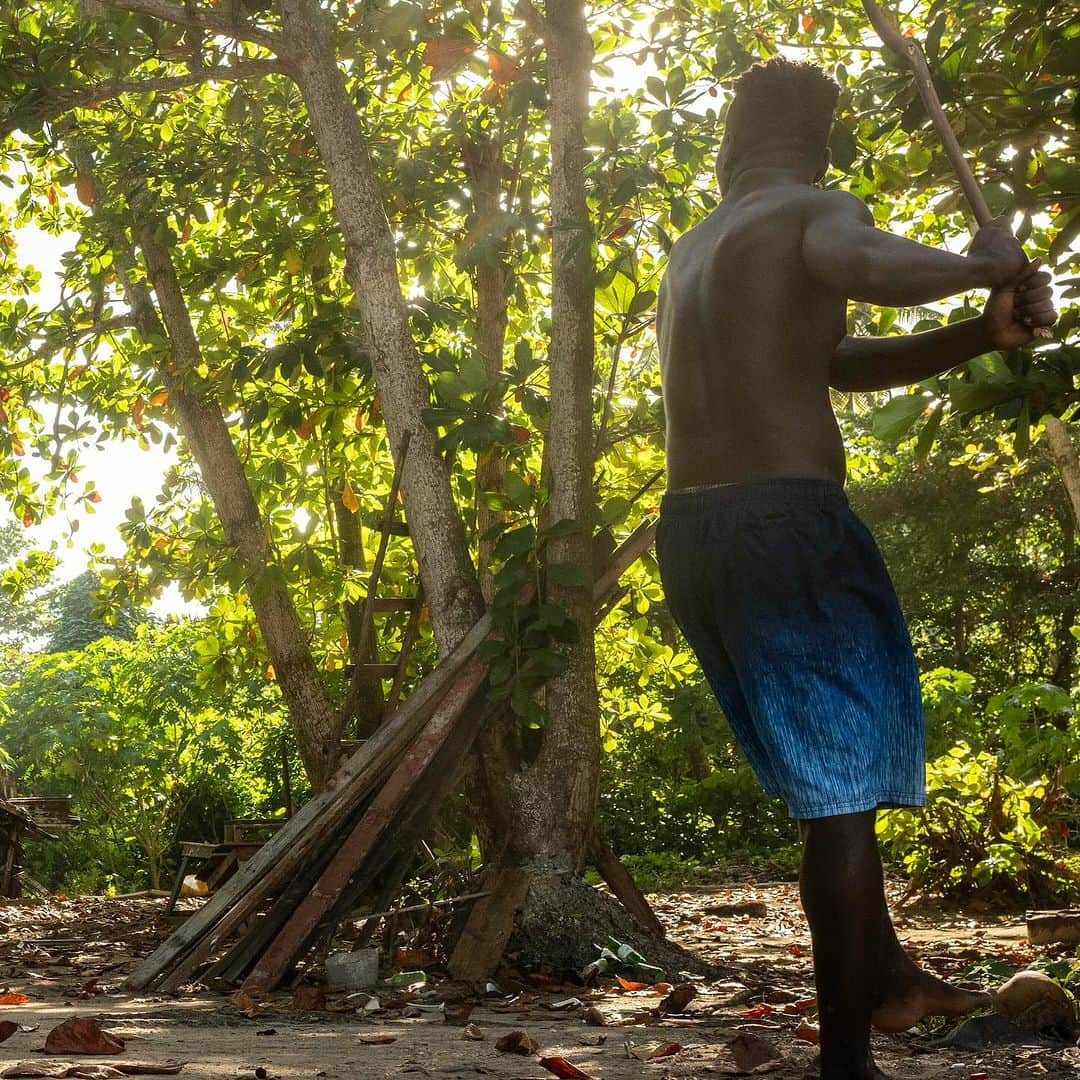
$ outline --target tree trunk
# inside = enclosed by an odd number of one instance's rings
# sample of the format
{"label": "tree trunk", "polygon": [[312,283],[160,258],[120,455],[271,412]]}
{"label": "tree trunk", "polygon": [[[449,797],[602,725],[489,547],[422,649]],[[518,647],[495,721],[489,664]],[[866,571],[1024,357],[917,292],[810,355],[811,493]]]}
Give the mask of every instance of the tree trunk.
{"label": "tree trunk", "polygon": [[1042,418],[1051,456],[1060,473],[1061,479],[1069,499],[1075,521],[1080,527],[1080,464],[1075,446],[1066,425],[1058,417],[1049,416]]}
{"label": "tree trunk", "polygon": [[[362,671],[362,665],[377,661],[377,641],[373,626],[368,628],[367,643],[361,654],[360,646],[364,635],[364,606],[360,601],[347,601],[343,605],[343,613],[350,650],[350,661],[354,668],[361,668],[360,677],[355,679],[356,687],[351,714],[344,717],[344,724],[355,723],[356,738],[369,738],[381,721],[386,701],[379,674]],[[360,527],[359,514],[348,510],[339,499],[334,502],[334,508],[340,557],[344,566],[361,571],[366,569]]]}
{"label": "tree trunk", "polygon": [[[169,253],[155,238],[152,225],[134,229],[143,252],[149,281],[161,305],[161,317],[146,286],[134,272],[136,259],[132,246],[116,231],[113,237],[113,254],[120,281],[137,329],[145,340],[168,339],[172,349],[172,361],[159,370],[177,420],[213,501],[226,539],[246,567],[252,604],[297,737],[298,746],[313,785],[320,788],[337,762],[341,725],[325,694],[301,625],[274,560],[262,519],[220,408],[187,385],[186,376],[201,364],[201,351]],[[82,176],[93,178],[93,163],[80,147],[73,149]],[[100,214],[100,196],[93,201]]]}
{"label": "tree trunk", "polygon": [[398,453],[406,430],[412,435],[403,475],[402,494],[440,653],[446,655],[484,610],[476,573],[470,556],[463,523],[455,505],[446,467],[436,447],[434,433],[423,424],[422,413],[429,404],[429,387],[414,346],[397,270],[395,241],[387,219],[370,154],[338,63],[326,14],[314,0],[280,0],[283,30],[291,48],[291,68],[304,98],[333,197],[335,213],[345,241],[346,276],[357,298],[392,451]]}
{"label": "tree trunk", "polygon": [[570,612],[580,629],[580,640],[566,651],[566,670],[550,681],[546,688],[547,721],[539,754],[534,765],[522,775],[519,790],[522,838],[529,837],[529,855],[535,863],[558,873],[580,873],[595,811],[599,771],[599,709],[596,689],[592,591],[593,471],[594,259],[592,230],[586,199],[584,126],[588,117],[592,48],[582,0],[550,0],[546,9],[551,134],[552,326],[550,349],[550,416],[547,436],[550,496],[547,514],[549,524],[569,518],[579,526],[574,535],[551,542],[546,553],[547,563],[571,563],[585,572],[584,587],[567,588],[548,582],[547,597]]}

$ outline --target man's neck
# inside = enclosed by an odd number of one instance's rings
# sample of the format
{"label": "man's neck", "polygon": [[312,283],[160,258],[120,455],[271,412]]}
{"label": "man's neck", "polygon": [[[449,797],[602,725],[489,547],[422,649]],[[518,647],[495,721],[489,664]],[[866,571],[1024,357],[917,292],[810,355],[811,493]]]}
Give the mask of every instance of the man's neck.
{"label": "man's neck", "polygon": [[782,187],[792,187],[796,186],[807,187],[812,185],[804,169],[790,167],[767,165],[745,167],[737,171],[728,187],[723,193],[724,199],[737,199],[756,191]]}

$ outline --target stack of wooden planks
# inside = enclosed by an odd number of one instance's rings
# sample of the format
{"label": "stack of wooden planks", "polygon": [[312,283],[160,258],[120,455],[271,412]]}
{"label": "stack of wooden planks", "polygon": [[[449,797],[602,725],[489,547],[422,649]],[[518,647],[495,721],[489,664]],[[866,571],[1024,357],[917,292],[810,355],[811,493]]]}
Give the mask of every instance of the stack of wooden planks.
{"label": "stack of wooden planks", "polygon": [[[460,769],[492,706],[481,692],[487,678],[487,664],[476,652],[492,632],[491,616],[486,614],[341,767],[326,789],[317,794],[207,902],[137,968],[124,984],[128,990],[173,989],[193,980],[242,983],[245,989],[270,990],[282,983],[304,956],[330,938],[361,897],[396,890],[418,839],[458,779]],[[656,523],[647,519],[613,551],[593,590],[596,609],[603,612],[622,575],[651,545]]]}

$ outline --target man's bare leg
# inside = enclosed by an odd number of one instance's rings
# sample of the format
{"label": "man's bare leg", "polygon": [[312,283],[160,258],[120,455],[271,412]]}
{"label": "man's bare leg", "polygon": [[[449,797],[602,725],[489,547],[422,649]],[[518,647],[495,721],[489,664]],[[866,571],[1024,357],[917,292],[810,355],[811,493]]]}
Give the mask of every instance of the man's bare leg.
{"label": "man's bare leg", "polygon": [[886,1080],[874,1064],[870,1051],[871,1015],[878,988],[882,941],[883,880],[874,827],[874,811],[815,819],[802,822],[804,849],[799,891],[811,930],[819,1012],[822,1080]]}
{"label": "man's bare leg", "polygon": [[872,1021],[874,1028],[884,1032],[895,1032],[909,1029],[927,1016],[960,1016],[991,1005],[993,1000],[990,993],[969,991],[951,985],[917,966],[904,950],[897,937],[883,895],[882,900],[882,923],[881,974]]}

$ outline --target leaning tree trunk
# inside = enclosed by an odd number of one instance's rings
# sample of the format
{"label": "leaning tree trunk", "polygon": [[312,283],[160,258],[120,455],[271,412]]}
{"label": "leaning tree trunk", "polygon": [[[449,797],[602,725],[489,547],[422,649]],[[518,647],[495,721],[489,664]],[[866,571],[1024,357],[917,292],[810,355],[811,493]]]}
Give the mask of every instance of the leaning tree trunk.
{"label": "leaning tree trunk", "polygon": [[[187,386],[183,374],[196,370],[201,361],[200,349],[168,250],[154,239],[152,226],[140,230],[139,241],[147,267],[147,275],[160,305],[165,334],[172,346],[176,372],[164,368],[160,372],[181,429],[213,501],[226,539],[246,568],[252,606],[297,737],[297,745],[307,772],[316,790],[328,780],[339,760],[342,722],[325,693],[306,636],[277,565],[262,518],[220,407]],[[140,286],[128,281],[124,285],[143,335],[163,332],[147,296],[139,295]]]}
{"label": "leaning tree trunk", "polygon": [[[145,340],[167,339],[171,347],[171,362],[158,368],[181,431],[196,461],[219,518],[225,538],[245,566],[252,605],[296,735],[301,756],[314,788],[320,788],[329,778],[339,758],[341,723],[324,691],[301,624],[276,564],[259,510],[220,407],[189,386],[186,376],[201,366],[201,350],[169,252],[155,239],[152,225],[133,229],[142,250],[148,279],[157,296],[162,314],[135,269],[135,251],[119,230],[113,230],[113,255],[122,287],[138,331]],[[83,150],[74,148],[80,174],[93,184],[94,166]],[[94,197],[95,215],[101,214],[102,201],[98,192]]]}
{"label": "leaning tree trunk", "polygon": [[386,216],[370,154],[335,54],[327,15],[314,0],[280,0],[282,25],[292,50],[290,65],[305,102],[333,196],[334,210],[345,241],[347,279],[356,294],[392,451],[398,455],[406,431],[411,435],[402,481],[402,495],[435,633],[443,655],[460,640],[483,611],[482,599],[462,520],[454,502],[448,471],[436,448],[434,433],[423,424],[422,413],[429,404],[429,387],[416,351],[398,276],[395,241]]}

